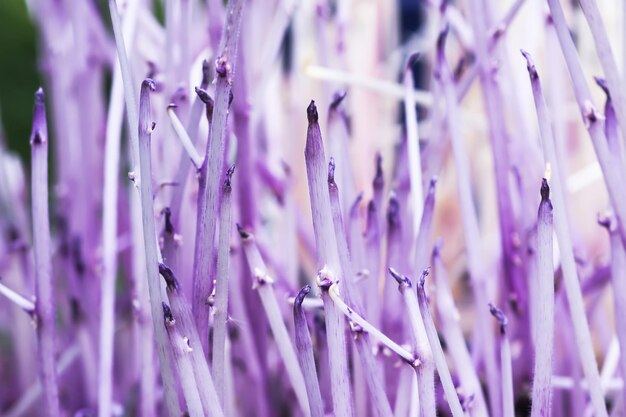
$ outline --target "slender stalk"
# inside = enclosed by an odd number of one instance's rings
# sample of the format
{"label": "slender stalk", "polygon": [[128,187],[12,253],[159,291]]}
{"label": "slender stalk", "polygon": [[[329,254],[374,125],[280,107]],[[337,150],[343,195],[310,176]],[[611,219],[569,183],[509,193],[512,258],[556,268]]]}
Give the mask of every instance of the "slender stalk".
{"label": "slender stalk", "polygon": [[176,318],[180,335],[184,337],[190,350],[190,358],[193,374],[193,380],[197,387],[204,414],[210,416],[223,417],[224,415],[206,359],[206,353],[202,350],[199,337],[188,301],[184,295],[177,280],[172,271],[169,267],[162,263],[158,263],[158,272],[164,279],[166,283],[167,293],[171,306],[172,315]]}
{"label": "slender stalk", "polygon": [[501,310],[490,303],[489,305],[489,309],[491,313],[498,322],[501,336],[500,345],[501,376],[502,392],[502,404],[503,408],[502,413],[502,417],[515,417],[513,391],[511,355],[510,345],[506,330],[508,322],[506,315]]}
{"label": "slender stalk", "polygon": [[[548,0],[553,22],[569,72],[577,102],[580,109],[583,120],[592,140],[596,155],[604,176],[610,200],[618,222],[618,227],[623,241],[626,241],[626,199],[622,192],[619,167],[612,163],[611,156],[598,114],[593,104],[590,90],[585,78],[582,66],[573,40],[569,31],[563,10],[558,0]],[[598,372],[593,372],[589,362],[588,367],[583,366],[586,376],[589,380],[590,386],[594,387],[592,394],[592,401],[599,417],[603,417],[607,414],[605,404],[600,395],[601,391],[594,375]],[[555,221],[558,227],[560,215],[558,211],[558,203],[555,199],[557,215]],[[581,326],[582,322],[576,325]]]}
{"label": "slender stalk", "polygon": [[[101,282],[101,307],[99,360],[98,401],[98,416],[103,417],[109,417],[111,413],[110,406],[112,402],[112,377],[114,340],[113,336],[115,319],[115,281],[117,270],[117,243],[118,201],[120,147],[124,105],[123,101],[124,87],[122,80],[121,66],[119,64],[114,67],[111,90],[111,96],[107,113],[104,164],[103,209],[102,222],[102,258],[103,272]],[[135,1],[129,5],[120,33],[118,28],[116,35],[122,40],[127,37],[130,41],[127,47],[132,48],[132,42],[136,25],[139,3]]]}
{"label": "slender stalk", "polygon": [[306,319],[305,313],[302,307],[303,302],[306,296],[311,290],[311,286],[306,284],[299,292],[295,299],[293,308],[295,331],[295,344],[298,356],[298,360],[303,374],[310,410],[311,417],[324,417],[324,410],[317,375],[311,338]]}
{"label": "slender stalk", "polygon": [[[339,190],[334,178],[335,168],[334,160],[331,156],[328,171],[328,185],[333,223],[341,268],[346,275],[343,288],[346,301],[351,304],[357,312],[364,312],[361,300],[355,288],[355,281],[356,275],[349,252],[342,216],[342,210],[339,195]],[[358,331],[354,335],[354,341],[361,363],[359,369],[364,376],[371,395],[372,404],[378,417],[393,416],[392,410],[384,390],[382,376],[376,364],[368,334]]]}
{"label": "slender stalk", "polygon": [[210,135],[211,139],[207,146],[202,169],[207,170],[206,186],[198,197],[202,204],[202,210],[199,214],[195,247],[193,273],[192,304],[193,312],[204,352],[208,352],[208,335],[210,307],[206,301],[210,294],[211,277],[214,272],[213,267],[214,257],[216,250],[214,243],[216,228],[220,184],[221,168],[223,164],[226,140],[227,122],[230,106],[232,87],[237,59],[237,49],[244,1],[240,0],[229,0],[226,13],[227,19],[222,36],[219,55],[216,61],[216,78],[215,103],[210,128]]}
{"label": "slender stalk", "polygon": [[306,416],[310,411],[306,386],[303,374],[299,364],[297,355],[292,344],[288,331],[282,317],[279,305],[274,291],[273,284],[274,280],[268,273],[265,264],[257,247],[252,234],[239,229],[240,236],[249,267],[252,272],[255,279],[254,287],[258,293],[264,309],[278,349],[283,359],[285,367],[299,403]]}
{"label": "slender stalk", "polygon": [[626,132],[626,94],[624,90],[624,82],[617,65],[615,57],[612,51],[607,32],[606,27],[602,19],[596,0],[578,0],[587,21],[593,38],[600,63],[603,69],[607,85],[612,97],[617,119],[622,130],[622,132]]}
{"label": "slender stalk", "polygon": [[[358,75],[344,71],[313,65],[309,65],[306,69],[306,75],[311,78],[359,87],[390,96],[399,100],[404,100],[406,95],[403,86],[390,81]],[[421,90],[414,90],[411,95],[411,99],[416,105],[420,105],[428,107],[432,105],[433,101],[433,97],[429,92]]]}
{"label": "slender stalk", "polygon": [[4,295],[9,301],[13,302],[16,306],[20,308],[30,315],[34,315],[36,306],[34,302],[28,299],[22,295],[8,287],[2,283],[0,283],[0,294]]}
{"label": "slender stalk", "polygon": [[393,268],[389,268],[389,272],[398,284],[399,290],[403,297],[416,349],[416,353],[419,358],[421,363],[416,369],[417,380],[419,393],[419,402],[420,416],[425,417],[434,417],[436,414],[436,403],[434,385],[434,364],[432,351],[428,341],[426,330],[420,310],[416,292],[413,291],[410,279],[397,273]]}
{"label": "slender stalk", "polygon": [[[180,216],[181,207],[186,186],[186,179],[188,174],[190,161],[185,150],[183,149],[179,158],[177,173],[174,181],[177,185],[172,194],[172,197],[169,205],[173,215],[173,224],[178,225]],[[199,125],[200,120],[202,116],[204,106],[203,101],[197,93],[193,101],[186,126],[186,130],[191,141],[194,146],[197,141]],[[202,64],[202,80],[198,90],[205,91],[209,85],[210,71],[210,66],[208,61],[204,60]]]}
{"label": "slender stalk", "polygon": [[[604,400],[588,322],[585,312],[584,302],[578,276],[565,208],[564,190],[559,175],[554,175],[553,180],[553,200],[555,215],[554,222],[561,255],[561,261],[567,298],[572,317],[576,342],[585,377],[592,388],[590,394],[595,411],[599,417],[607,416],[606,406]],[[550,124],[539,77],[532,59],[528,53],[521,51],[526,59],[537,112],[545,162],[558,173],[558,163],[556,157],[555,143]],[[606,148],[606,139],[602,138],[604,148]],[[599,123],[592,123],[600,128]],[[555,20],[555,27],[559,27]]]}
{"label": "slender stalk", "polygon": [[553,251],[553,223],[552,204],[549,198],[549,188],[546,180],[544,178],[541,188],[542,199],[539,207],[537,223],[538,255],[538,272],[536,285],[538,298],[537,302],[536,325],[538,338],[535,342],[535,361],[532,397],[532,406],[531,417],[550,417],[552,413],[552,398],[551,379],[552,373],[554,329],[554,306]]}
{"label": "slender stalk", "polygon": [[487,408],[480,381],[473,365],[473,361],[460,325],[460,314],[454,302],[447,275],[440,253],[441,247],[441,241],[435,245],[432,255],[433,272],[436,279],[436,304],[441,332],[448,348],[448,352],[454,363],[462,390],[466,396],[474,398],[470,411],[472,416],[483,417],[488,417]]}
{"label": "slender stalk", "polygon": [[230,237],[232,224],[231,197],[232,188],[231,181],[234,170],[234,165],[228,169],[222,188],[222,196],[220,206],[220,219],[216,282],[215,287],[215,302],[213,307],[214,319],[212,354],[213,380],[214,379],[218,397],[220,398],[222,407],[226,410],[225,389],[226,364],[227,360],[226,351],[226,343],[228,312],[229,261],[230,257]]}
{"label": "slender stalk", "polygon": [[367,210],[367,221],[365,233],[366,253],[366,268],[368,272],[366,289],[365,294],[367,316],[375,327],[380,327],[381,319],[381,304],[380,299],[381,293],[379,283],[381,251],[381,241],[377,210],[378,209],[373,199],[368,203]]}
{"label": "slender stalk", "polygon": [[417,239],[415,244],[414,269],[415,271],[423,270],[427,265],[430,250],[430,242],[432,233],[435,202],[435,194],[436,178],[432,178],[429,183],[428,191],[421,212],[421,218],[417,231],[418,229]]}
{"label": "slender stalk", "polygon": [[[472,196],[468,155],[463,144],[463,139],[460,129],[458,107],[449,68],[444,55],[444,48],[446,33],[444,30],[438,41],[438,59],[439,79],[446,99],[447,111],[447,123],[450,135],[458,185],[459,200],[461,209],[461,219],[465,238],[468,270],[472,281],[472,291],[476,305],[487,305],[487,286],[484,275],[484,266],[481,257],[482,241],[476,216],[476,210]],[[477,308],[477,329],[482,339],[481,348],[484,353],[487,371],[487,376],[490,398],[490,403],[493,409],[499,409],[498,379],[496,366],[494,362],[495,356],[494,348],[495,344],[494,335],[489,325],[490,321],[486,308]]]}
{"label": "slender stalk", "polygon": [[187,413],[192,417],[199,416],[203,416],[204,412],[193,370],[191,358],[191,353],[193,349],[189,344],[189,338],[180,333],[175,319],[169,306],[164,301],[162,305],[164,322],[166,327],[172,351],[173,361],[177,371],[183,393],[187,406]]}
{"label": "slender stalk", "polygon": [[31,151],[31,165],[32,169],[31,186],[33,237],[33,248],[35,264],[37,334],[39,341],[39,369],[44,395],[46,414],[51,417],[59,417],[61,413],[59,401],[59,391],[55,361],[56,350],[55,343],[55,304],[52,279],[49,209],[48,204],[48,135],[44,92],[40,87],[35,94],[35,100],[32,129],[30,137]]}
{"label": "slender stalk", "polygon": [[438,373],[444,390],[445,396],[451,411],[453,417],[463,417],[464,415],[462,407],[448,367],[441,343],[430,312],[428,300],[425,291],[425,277],[429,274],[429,270],[425,269],[418,280],[417,287],[418,300],[421,314],[424,320],[425,328],[435,364]]}
{"label": "slender stalk", "polygon": [[186,153],[196,169],[200,169],[203,162],[203,159],[194,146],[193,142],[182,123],[175,112],[176,105],[170,104],[167,109],[167,113],[169,117],[172,126]]}
{"label": "slender stalk", "polygon": [[[341,272],[337,252],[337,246],[333,226],[328,220],[332,218],[329,195],[327,185],[327,171],[321,134],[318,122],[318,113],[315,104],[312,100],[307,110],[308,126],[305,150],[305,158],[310,199],[312,211],[313,225],[317,248],[318,264],[319,268],[328,268],[335,273]],[[345,330],[345,324],[341,313],[327,295],[323,293],[326,326],[328,341],[332,391],[333,407],[336,417],[353,417],[353,409],[347,361]]]}
{"label": "slender stalk", "polygon": [[339,293],[339,289],[335,281],[330,274],[328,270],[321,270],[318,274],[318,284],[323,290],[327,291],[331,299],[341,312],[345,315],[347,319],[353,322],[352,326],[359,326],[358,330],[366,332],[383,344],[402,359],[405,362],[414,367],[421,365],[421,360],[412,353],[407,350],[391,339],[357,313],[349,306],[344,302]]}
{"label": "slender stalk", "polygon": [[608,143],[609,150],[617,165],[622,167],[624,164],[624,156],[622,143],[619,139],[618,125],[617,123],[615,110],[612,98],[605,79],[594,77],[596,82],[604,92],[606,96],[604,116],[605,117],[604,128],[605,133]]}
{"label": "slender stalk", "polygon": [[[626,251],[616,229],[614,219],[608,218],[601,222],[607,229],[609,233],[611,246],[611,280],[613,288],[613,293],[615,313],[616,332],[620,346],[626,346],[626,320],[624,314],[626,314],[626,303],[623,295],[626,290],[626,281],[624,273],[626,273]],[[626,375],[626,356],[622,347],[622,352],[619,356],[619,364],[622,375]],[[626,389],[622,388],[622,400],[626,405]]]}
{"label": "slender stalk", "polygon": [[140,182],[139,190],[140,194],[145,254],[147,273],[149,298],[156,342],[164,388],[167,396],[169,390],[174,390],[175,384],[171,379],[171,374],[166,369],[171,369],[171,358],[167,350],[168,342],[162,308],[162,302],[160,282],[158,272],[158,264],[159,254],[157,244],[157,235],[153,207],[151,151],[151,134],[154,127],[152,120],[149,93],[155,89],[153,80],[147,79],[142,82],[141,89],[138,130],[139,150],[139,160],[140,176],[146,180]]}
{"label": "slender stalk", "polygon": [[415,104],[411,98],[412,93],[414,89],[413,73],[412,68],[420,54],[414,53],[409,56],[404,67],[403,82],[405,92],[404,107],[407,139],[407,145],[409,153],[409,170],[411,186],[412,207],[413,219],[413,230],[417,233],[422,215],[423,203],[422,169],[421,164],[421,159],[419,147],[419,134],[417,114]]}

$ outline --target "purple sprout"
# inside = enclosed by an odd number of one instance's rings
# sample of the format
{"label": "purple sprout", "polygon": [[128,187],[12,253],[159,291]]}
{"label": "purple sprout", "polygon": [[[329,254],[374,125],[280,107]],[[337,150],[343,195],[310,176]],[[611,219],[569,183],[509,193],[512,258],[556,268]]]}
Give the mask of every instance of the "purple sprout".
{"label": "purple sprout", "polygon": [[[27,4],[40,34],[41,67],[46,91],[37,89],[30,139],[31,154],[25,171],[0,129],[0,409],[0,416],[132,416],[476,417],[617,416],[626,408],[626,329],[626,198],[623,192],[626,101],[619,57],[611,45],[616,29],[606,0],[547,1],[547,8],[531,7],[524,1],[466,0],[462,8],[450,1],[419,1],[430,30],[412,30],[410,38],[389,35],[409,14],[402,2],[292,1],[164,1],[162,22],[154,4],[108,0],[108,14],[91,1],[74,4],[42,0]],[[594,67],[604,70],[595,80],[606,96],[603,114],[595,106],[586,71]],[[590,30],[568,25],[568,18],[580,8]],[[522,49],[530,84],[516,51]]]}

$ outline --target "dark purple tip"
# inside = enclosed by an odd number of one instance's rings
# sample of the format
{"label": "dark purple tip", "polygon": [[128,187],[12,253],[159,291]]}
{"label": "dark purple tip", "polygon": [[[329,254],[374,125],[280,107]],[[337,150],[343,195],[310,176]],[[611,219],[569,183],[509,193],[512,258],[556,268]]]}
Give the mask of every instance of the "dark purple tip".
{"label": "dark purple tip", "polygon": [[384,185],[384,178],[382,164],[382,157],[380,153],[377,153],[375,158],[376,170],[375,176],[372,183],[374,188],[380,190]]}
{"label": "dark purple tip", "polygon": [[252,236],[251,233],[247,232],[241,224],[237,223],[236,226],[241,239],[248,239]]}
{"label": "dark purple tip", "polygon": [[503,311],[498,308],[491,303],[489,303],[489,306],[490,312],[498,322],[500,326],[500,330],[501,334],[505,334],[506,333],[506,329],[508,322],[508,320],[506,316]]}
{"label": "dark purple tip", "polygon": [[149,78],[147,78],[143,80],[142,84],[142,88],[146,88],[150,90],[151,91],[155,91],[156,89],[156,85],[155,81]]}
{"label": "dark purple tip", "polygon": [[341,91],[343,92],[338,92],[334,93],[333,98],[330,105],[330,109],[331,111],[335,111],[343,101],[347,95],[347,91]]}
{"label": "dark purple tip", "polygon": [[423,289],[425,284],[426,277],[430,274],[430,267],[428,267],[423,270],[417,282],[418,288],[419,288]]}
{"label": "dark purple tip", "polygon": [[170,307],[167,303],[163,302],[162,301],[162,305],[163,311],[165,324],[171,326],[174,322],[175,321]]}
{"label": "dark purple tip", "polygon": [[436,42],[437,52],[439,58],[443,58],[445,54],[445,45],[447,37],[449,30],[449,26],[447,23],[445,26],[439,34]]}
{"label": "dark purple tip", "polygon": [[413,285],[412,284],[409,278],[400,274],[400,273],[396,271],[393,267],[389,267],[388,270],[390,274],[396,281],[401,289],[403,288],[401,287],[409,288]]}
{"label": "dark purple tip", "polygon": [[226,174],[223,187],[224,189],[230,191],[231,187],[232,176],[235,170],[235,164],[232,164],[228,169],[226,173]]}
{"label": "dark purple tip", "polygon": [[421,57],[421,53],[419,52],[412,52],[407,59],[405,66],[405,70],[408,71],[412,69],[412,68],[419,59]]}
{"label": "dark purple tip", "polygon": [[330,157],[329,163],[328,166],[328,184],[332,186],[336,186],[334,177],[335,171],[335,162],[333,157]]}
{"label": "dark purple tip", "polygon": [[550,190],[547,179],[543,177],[540,192],[542,200],[543,201],[548,201],[550,198]]}
{"label": "dark purple tip", "polygon": [[395,193],[392,192],[390,196],[389,201],[387,213],[387,222],[390,227],[398,226],[400,223],[400,206],[399,201]]}
{"label": "dark purple tip", "polygon": [[358,217],[358,212],[360,204],[363,198],[363,192],[360,192],[356,197],[350,208],[350,218],[354,218]]}
{"label": "dark purple tip", "polygon": [[40,86],[35,93],[35,101],[33,113],[32,131],[30,137],[30,144],[35,145],[45,143],[47,140],[47,126],[45,102],[45,96],[44,91]]}
{"label": "dark purple tip", "polygon": [[202,79],[201,84],[204,85],[208,85],[208,84],[210,80],[211,71],[211,67],[209,61],[205,58],[202,63]]}
{"label": "dark purple tip", "polygon": [[172,270],[168,266],[163,263],[159,263],[159,272],[166,282],[168,290],[177,290],[179,286],[178,282]]}
{"label": "dark purple tip", "polygon": [[172,215],[171,211],[169,207],[165,207],[163,210],[164,217],[165,221],[165,232],[168,234],[173,235],[175,230],[173,224],[171,220],[171,215]]}
{"label": "dark purple tip", "polygon": [[300,308],[303,302],[305,297],[310,293],[311,289],[311,285],[308,284],[303,287],[300,290],[296,297],[295,296],[294,307]]}
{"label": "dark purple tip", "polygon": [[319,123],[318,122],[318,112],[314,100],[312,100],[307,108],[307,116],[309,124]]}
{"label": "dark purple tip", "polygon": [[603,77],[595,76],[593,77],[596,83],[603,91],[607,97],[607,100],[610,100],[611,98],[610,92],[606,81]]}
{"label": "dark purple tip", "polygon": [[533,60],[530,54],[526,51],[522,49],[520,49],[520,51],[523,56],[526,60],[527,64],[527,68],[529,73],[530,78],[534,80],[538,78],[538,74]]}

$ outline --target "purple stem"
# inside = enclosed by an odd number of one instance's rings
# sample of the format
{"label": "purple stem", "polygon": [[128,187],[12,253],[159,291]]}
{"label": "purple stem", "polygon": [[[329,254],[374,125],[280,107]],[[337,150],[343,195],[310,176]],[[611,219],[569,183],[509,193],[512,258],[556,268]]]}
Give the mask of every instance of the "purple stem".
{"label": "purple stem", "polygon": [[536,293],[538,299],[536,303],[536,331],[537,339],[535,343],[535,359],[531,417],[550,417],[552,410],[552,396],[551,379],[552,373],[554,330],[554,294],[553,239],[553,211],[547,182],[544,178],[541,188],[542,199],[539,207],[537,221],[537,272]]}
{"label": "purple stem", "polygon": [[227,122],[230,106],[230,101],[237,57],[237,50],[244,0],[230,0],[226,11],[227,19],[222,36],[220,49],[221,53],[216,60],[216,85],[214,110],[210,126],[210,135],[211,139],[206,148],[206,153],[202,169],[207,171],[206,186],[198,197],[202,204],[202,210],[198,215],[197,231],[194,258],[193,279],[192,308],[204,352],[208,352],[208,335],[210,306],[206,302],[210,294],[210,286],[213,273],[213,264],[216,250],[214,242],[215,237],[220,185],[226,140]]}
{"label": "purple stem", "polygon": [[507,335],[507,327],[508,321],[506,315],[499,309],[489,302],[489,308],[490,312],[498,322],[501,336],[500,345],[501,382],[502,386],[502,417],[515,417],[512,374],[511,353],[509,339]]}
{"label": "purple stem", "polygon": [[152,120],[150,100],[150,91],[154,91],[155,85],[152,80],[147,79],[142,82],[140,100],[138,129],[139,145],[139,164],[141,181],[139,188],[141,204],[143,232],[149,296],[154,332],[164,387],[167,397],[175,388],[175,383],[171,380],[171,376],[166,369],[171,369],[171,359],[167,350],[168,343],[162,309],[162,300],[160,282],[158,275],[158,260],[159,254],[157,244],[157,235],[153,207],[151,148],[151,134],[154,127]]}
{"label": "purple stem", "polygon": [[[584,302],[578,277],[578,273],[565,210],[564,187],[558,174],[553,179],[553,199],[556,215],[554,220],[556,233],[561,254],[562,265],[566,294],[572,318],[576,341],[584,373],[590,388],[590,394],[594,408],[599,417],[605,417],[607,412],[601,387],[600,378],[593,348],[591,334],[584,308]],[[556,168],[556,172],[559,173],[556,157],[555,145],[538,74],[532,59],[528,53],[521,51],[526,59],[534,97],[544,153],[545,162]],[[600,132],[603,147],[608,152],[607,145],[599,123],[593,122],[595,132]],[[555,23],[555,27],[560,27]]]}
{"label": "purple stem", "polygon": [[[364,311],[361,300],[355,288],[355,281],[356,275],[349,252],[343,221],[338,187],[334,179],[335,165],[331,156],[328,171],[328,185],[332,216],[341,269],[344,273],[343,290],[345,301],[349,304],[361,315]],[[372,353],[372,346],[368,334],[364,332],[354,331],[354,342],[361,361],[361,365],[372,399],[372,403],[378,417],[390,417],[394,415],[384,390],[382,377],[376,365],[375,359]]]}
{"label": "purple stem", "polygon": [[601,16],[596,0],[578,0],[587,21],[593,37],[599,60],[604,71],[607,86],[612,98],[616,116],[622,131],[626,131],[626,94],[624,90],[624,83],[619,71],[615,58],[612,52],[606,28]]}
{"label": "purple stem", "polygon": [[220,398],[222,407],[226,410],[225,397],[226,365],[227,358],[226,351],[226,343],[228,312],[229,261],[230,257],[230,239],[232,224],[231,197],[232,188],[231,181],[234,170],[234,165],[228,169],[222,188],[222,195],[220,207],[220,216],[219,237],[215,291],[215,301],[213,310],[214,318],[212,357],[213,377],[219,399]]}
{"label": "purple stem", "polygon": [[53,417],[60,417],[59,389],[55,365],[55,307],[52,277],[49,210],[48,203],[48,135],[44,92],[40,87],[35,94],[35,100],[32,129],[30,137],[32,174],[31,181],[32,214],[33,228],[33,247],[35,266],[37,334],[39,341],[39,371],[44,394],[46,415]]}
{"label": "purple stem", "polygon": [[305,285],[299,292],[295,300],[293,309],[295,330],[295,344],[298,356],[298,360],[303,374],[310,408],[311,417],[324,417],[324,411],[316,369],[311,337],[308,327],[304,310],[302,307],[302,303],[307,294],[311,291],[311,285]]}
{"label": "purple stem", "polygon": [[[310,199],[312,211],[313,225],[316,242],[319,269],[328,268],[340,276],[345,276],[340,269],[336,240],[333,225],[327,220],[332,218],[330,200],[327,185],[327,171],[322,139],[318,119],[318,113],[315,104],[312,100],[307,110],[308,126],[305,153],[305,158]],[[347,361],[345,325],[343,316],[325,291],[323,296],[326,326],[328,341],[332,391],[333,407],[336,417],[349,417],[353,416],[352,398]]]}

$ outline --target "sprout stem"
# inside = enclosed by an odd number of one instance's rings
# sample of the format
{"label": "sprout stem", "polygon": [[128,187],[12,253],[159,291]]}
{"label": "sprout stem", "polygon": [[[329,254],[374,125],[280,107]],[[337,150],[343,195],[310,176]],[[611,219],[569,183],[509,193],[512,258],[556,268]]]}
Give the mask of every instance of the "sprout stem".
{"label": "sprout stem", "polygon": [[226,13],[227,19],[222,36],[219,55],[216,60],[216,84],[214,109],[210,126],[210,141],[207,146],[202,169],[207,169],[206,185],[198,197],[202,203],[197,225],[198,231],[194,255],[192,304],[193,312],[204,352],[208,352],[209,305],[205,302],[209,297],[211,278],[214,274],[213,261],[216,250],[214,243],[216,228],[221,175],[224,158],[224,153],[227,137],[227,122],[230,106],[230,101],[238,50],[238,44],[244,0],[229,0]]}
{"label": "sprout stem", "polygon": [[[565,208],[564,190],[561,183],[559,175],[554,175],[553,180],[553,201],[555,214],[554,221],[555,229],[561,255],[561,261],[567,298],[572,317],[576,342],[585,377],[592,388],[590,394],[595,411],[599,417],[606,417],[607,413],[601,386],[599,374],[592,343],[591,335],[587,319],[572,246]],[[555,144],[549,120],[539,77],[532,59],[528,53],[521,51],[526,59],[537,112],[545,162],[558,173],[558,163],[556,157]],[[606,147],[606,139],[603,138],[603,146]],[[563,46],[563,41],[560,34],[559,37]]]}
{"label": "sprout stem", "polygon": [[30,315],[34,315],[36,306],[34,302],[28,299],[0,282],[0,294],[4,295],[9,301],[13,302],[16,306],[20,308]]}
{"label": "sprout stem", "polygon": [[298,358],[293,346],[287,329],[283,319],[273,286],[274,279],[268,274],[267,268],[256,245],[253,235],[240,229],[239,233],[242,239],[242,243],[249,267],[255,279],[253,287],[258,293],[266,313],[267,318],[279,351],[285,364],[286,369],[302,410],[307,416],[310,411],[307,392],[304,377],[298,361]]}
{"label": "sprout stem", "polygon": [[324,410],[317,376],[311,337],[308,327],[304,310],[302,307],[303,302],[306,296],[311,290],[311,286],[306,284],[299,292],[295,299],[293,308],[295,331],[295,344],[298,356],[298,360],[301,368],[305,383],[310,410],[311,417],[324,417]]}
{"label": "sprout stem", "polygon": [[550,417],[552,410],[552,395],[551,382],[553,355],[554,325],[554,312],[553,223],[552,204],[549,198],[549,190],[546,179],[542,184],[542,199],[539,207],[537,223],[538,255],[538,272],[536,285],[538,298],[536,305],[537,310],[535,316],[537,322],[536,327],[536,334],[540,335],[535,341],[535,362],[532,398],[532,406],[531,417]]}
{"label": "sprout stem", "polygon": [[31,181],[33,239],[35,267],[37,334],[39,341],[39,369],[44,395],[46,414],[51,417],[60,417],[59,390],[55,362],[56,349],[55,344],[55,304],[52,279],[52,267],[51,258],[49,209],[48,204],[48,135],[44,92],[40,87],[35,94],[32,130],[30,138],[32,175]]}
{"label": "sprout stem", "polygon": [[428,270],[424,270],[418,282],[417,287],[418,300],[426,331],[432,352],[435,365],[441,381],[447,401],[450,407],[453,417],[463,417],[464,415],[462,407],[448,367],[443,349],[429,309],[429,305],[424,286],[425,278],[428,274]]}
{"label": "sprout stem", "polygon": [[389,271],[391,275],[396,281],[405,303],[414,341],[416,348],[416,353],[420,360],[421,364],[416,369],[418,388],[420,397],[419,402],[420,416],[425,417],[434,417],[436,414],[436,403],[434,387],[434,369],[433,356],[423,320],[419,307],[417,295],[412,288],[412,284],[409,278],[399,274],[390,266]]}
{"label": "sprout stem", "polygon": [[499,309],[490,303],[489,306],[490,312],[499,323],[501,339],[500,342],[500,354],[502,393],[502,404],[503,408],[502,413],[503,417],[515,417],[513,391],[512,370],[510,345],[506,330],[508,321],[504,313]]}
{"label": "sprout stem", "polygon": [[222,407],[226,410],[225,394],[226,382],[226,344],[228,309],[229,261],[230,257],[230,239],[232,223],[231,198],[231,180],[234,169],[234,165],[228,169],[222,189],[222,197],[220,205],[220,218],[216,281],[215,288],[214,319],[212,357],[213,376],[218,397],[220,398]]}
{"label": "sprout stem", "polygon": [[174,105],[169,105],[167,109],[167,113],[170,119],[173,128],[184,149],[188,155],[189,158],[194,165],[196,169],[200,169],[203,162],[203,160],[201,156],[196,149],[191,139],[174,110],[177,107]]}

